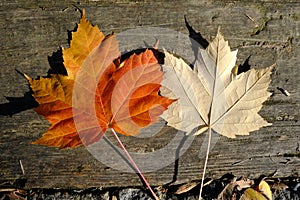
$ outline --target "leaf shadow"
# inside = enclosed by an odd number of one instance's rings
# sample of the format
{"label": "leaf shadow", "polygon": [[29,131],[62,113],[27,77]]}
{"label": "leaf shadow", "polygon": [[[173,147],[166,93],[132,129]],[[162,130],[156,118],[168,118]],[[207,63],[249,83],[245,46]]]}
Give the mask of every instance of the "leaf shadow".
{"label": "leaf shadow", "polygon": [[177,180],[179,165],[180,150],[181,150],[184,144],[188,137],[186,134],[185,134],[183,138],[180,143],[175,152],[175,158],[179,158],[175,160],[174,165],[174,173],[171,183],[173,183],[177,181]]}
{"label": "leaf shadow", "polygon": [[60,74],[68,76],[67,75],[67,71],[64,65],[63,55],[62,52],[62,48],[60,48],[55,52],[53,52],[51,56],[48,56],[48,62],[50,66],[50,68],[47,73],[49,77],[50,74]]}
{"label": "leaf shadow", "polygon": [[[200,32],[196,32],[190,24],[188,23],[187,18],[188,17],[184,16],[185,23],[187,30],[188,28],[189,33],[189,37],[198,43],[205,49],[208,47],[209,43],[201,34]],[[192,43],[193,45],[193,42]]]}
{"label": "leaf shadow", "polygon": [[138,176],[143,184],[144,187],[148,187],[147,186],[144,182],[142,176],[136,171],[134,167],[129,160],[124,154],[122,150],[121,152],[108,138],[104,135],[102,139],[103,140],[119,155],[117,156],[120,156],[123,161],[125,161],[128,167],[129,166],[132,170],[133,171],[134,171],[137,176],[138,174]]}
{"label": "leaf shadow", "polygon": [[176,147],[175,155],[174,170],[172,180],[168,183],[165,184],[164,187],[167,187],[172,184],[176,182],[177,181],[179,166],[179,162],[180,152],[189,136],[185,134],[184,135],[184,136],[180,142],[177,148]]}
{"label": "leaf shadow", "polygon": [[36,108],[38,105],[34,98],[31,94],[31,92],[26,92],[23,97],[4,97],[10,102],[6,103],[0,104],[0,115],[5,116],[11,116],[13,115],[29,109]]}
{"label": "leaf shadow", "polygon": [[[127,158],[122,151],[119,150],[108,138],[104,135],[102,139],[103,140],[118,154],[118,157],[119,155],[134,172],[135,170],[135,169]],[[135,174],[139,175],[138,173]],[[143,182],[142,180],[141,182]]]}
{"label": "leaf shadow", "polygon": [[[195,62],[196,64],[197,59],[201,59],[199,57],[199,45],[204,49],[206,49],[209,45],[209,44],[208,40],[205,39],[200,32],[196,32],[193,28],[188,22],[187,20],[187,16],[184,16],[185,24],[186,28],[188,29],[190,40],[191,40],[192,48],[194,51],[194,55],[195,59],[193,63],[189,66],[193,69]],[[249,62],[251,55],[249,55],[242,64],[239,64],[238,69],[238,73],[236,74],[239,74],[247,71],[250,70],[251,66],[249,63]]]}
{"label": "leaf shadow", "polygon": [[242,74],[240,73],[247,72],[249,69],[250,71],[251,65],[249,63],[249,62],[251,55],[249,55],[245,60],[243,63],[238,66],[238,73],[236,74]]}
{"label": "leaf shadow", "polygon": [[208,47],[209,43],[201,34],[200,32],[196,32],[190,24],[188,23],[187,18],[188,17],[184,16],[185,23],[187,30],[188,28],[189,36],[191,43],[194,54],[194,60],[190,65],[191,69],[193,69],[196,62],[199,58],[199,48],[207,49],[206,48]]}

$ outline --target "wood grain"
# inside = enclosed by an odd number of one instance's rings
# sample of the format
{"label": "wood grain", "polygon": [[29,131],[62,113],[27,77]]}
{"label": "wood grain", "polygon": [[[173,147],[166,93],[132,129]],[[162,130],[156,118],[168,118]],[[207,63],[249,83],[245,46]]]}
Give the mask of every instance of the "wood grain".
{"label": "wood grain", "polygon": [[[263,128],[247,136],[230,139],[220,136],[215,138],[217,142],[210,154],[207,177],[219,177],[227,173],[254,178],[263,174],[277,177],[300,176],[300,165],[299,82],[299,49],[300,1],[264,1],[253,3],[246,1],[197,1],[193,0],[165,1],[131,1],[127,0],[111,1],[84,1],[79,4],[75,1],[13,1],[7,0],[0,3],[0,41],[1,45],[0,62],[1,67],[0,94],[0,103],[4,104],[8,102],[4,97],[21,97],[29,91],[26,80],[16,72],[15,68],[33,77],[46,75],[49,67],[47,58],[61,46],[68,47],[68,30],[73,30],[80,17],[74,5],[86,8],[88,18],[100,27],[103,32],[107,34],[113,31],[117,33],[139,27],[155,27],[166,28],[188,34],[184,21],[184,14],[191,25],[210,41],[216,34],[218,26],[221,26],[223,34],[233,50],[238,48],[238,64],[242,63],[251,54],[250,63],[253,67],[266,67],[276,62],[277,64],[269,90],[274,94],[264,105],[260,113],[265,119],[274,124],[270,127]],[[122,186],[131,186],[142,185],[138,177],[134,174],[115,170],[106,166],[93,157],[84,147],[63,150],[30,144],[30,142],[36,140],[50,125],[32,110],[27,110],[10,116],[0,116],[1,127],[0,134],[0,186],[14,185],[26,188],[76,188]],[[172,181],[174,173],[177,173],[177,183],[187,182],[191,180],[200,179],[204,160],[199,154],[205,135],[195,138],[190,147],[178,161],[178,169],[175,162],[160,170],[144,174],[152,185],[163,185]],[[121,138],[130,150],[136,152],[151,151],[163,148],[176,135],[176,130],[165,126],[160,134],[152,138]],[[286,89],[291,95],[286,97],[277,87]],[[22,160],[25,172],[24,176],[18,160]],[[144,159],[150,164],[156,161]],[[181,150],[174,146],[174,152]],[[8,107],[1,106],[2,112]]]}

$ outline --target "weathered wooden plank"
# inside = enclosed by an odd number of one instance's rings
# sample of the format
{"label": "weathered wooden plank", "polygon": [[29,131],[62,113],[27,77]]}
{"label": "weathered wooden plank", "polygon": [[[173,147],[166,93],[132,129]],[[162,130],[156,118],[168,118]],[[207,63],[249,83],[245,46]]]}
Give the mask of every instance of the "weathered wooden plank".
{"label": "weathered wooden plank", "polygon": [[[232,48],[239,48],[238,63],[242,63],[250,54],[250,65],[258,67],[265,67],[276,62],[277,65],[270,88],[274,95],[265,103],[261,113],[273,126],[262,129],[253,133],[249,136],[239,137],[233,140],[220,136],[210,155],[207,177],[218,177],[226,173],[232,173],[238,176],[258,177],[262,174],[273,174],[278,177],[299,176],[300,170],[299,135],[299,57],[299,14],[300,4],[296,1],[275,2],[271,1],[264,1],[256,3],[250,3],[246,1],[175,1],[122,1],[94,1],[81,3],[87,10],[88,17],[94,24],[98,24],[105,33],[113,31],[119,33],[126,30],[141,27],[159,27],[187,33],[182,15],[186,15],[188,20],[193,27],[201,32],[206,39],[212,39],[216,33],[218,25],[222,27],[222,32]],[[83,188],[97,186],[113,186],[140,185],[139,178],[134,174],[119,171],[109,168],[96,159],[83,147],[72,149],[62,150],[29,144],[39,137],[48,127],[48,123],[32,110],[28,110],[11,116],[0,116],[1,125],[0,144],[1,153],[0,158],[0,185],[22,183],[22,178],[26,179],[25,188],[39,187],[44,188]],[[67,30],[72,30],[80,15],[72,4],[77,2],[60,1],[52,2],[31,2],[22,0],[17,2],[8,1],[0,3],[0,32],[1,51],[0,56],[1,73],[0,88],[1,92],[0,103],[6,103],[4,96],[19,97],[29,90],[26,81],[13,70],[16,68],[32,76],[45,75],[49,69],[47,58],[62,45],[67,46]],[[196,137],[189,149],[178,161],[178,167],[173,163],[164,168],[157,171],[146,173],[146,176],[153,185],[165,184],[171,181],[176,170],[178,170],[177,179],[178,183],[200,178],[203,165],[203,157],[198,158],[200,148],[205,136]],[[176,134],[176,130],[166,127],[153,138],[121,138],[132,152],[152,151],[165,147]],[[281,93],[276,87],[281,87],[292,93],[288,97]],[[22,160],[25,173],[24,177],[18,160]],[[156,162],[160,161],[152,160],[145,160],[145,164]],[[181,150],[174,146],[172,151]]]}

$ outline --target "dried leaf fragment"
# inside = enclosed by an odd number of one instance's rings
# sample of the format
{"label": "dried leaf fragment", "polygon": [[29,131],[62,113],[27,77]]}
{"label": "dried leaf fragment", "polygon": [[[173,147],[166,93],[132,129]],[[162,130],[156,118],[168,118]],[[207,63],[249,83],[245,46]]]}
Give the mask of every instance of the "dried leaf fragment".
{"label": "dried leaf fragment", "polygon": [[199,182],[192,182],[182,185],[179,187],[177,189],[174,193],[175,194],[181,194],[189,191],[196,187],[198,184],[199,186]]}
{"label": "dried leaf fragment", "polygon": [[217,199],[220,200],[234,199],[233,196],[237,194],[234,193],[236,193],[235,188],[239,191],[241,191],[243,189],[251,187],[251,186],[253,183],[252,181],[248,180],[236,180],[236,177],[235,179],[225,186],[225,187],[220,194],[219,194]]}

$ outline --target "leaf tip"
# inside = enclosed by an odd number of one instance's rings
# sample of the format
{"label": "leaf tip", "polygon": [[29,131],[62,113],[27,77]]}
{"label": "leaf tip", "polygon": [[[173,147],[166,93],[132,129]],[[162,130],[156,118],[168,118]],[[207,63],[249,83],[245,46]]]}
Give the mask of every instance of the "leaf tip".
{"label": "leaf tip", "polygon": [[24,73],[24,77],[29,81],[33,81],[31,80],[33,79]]}
{"label": "leaf tip", "polygon": [[218,26],[218,30],[217,33],[218,35],[222,35],[221,30],[221,26]]}
{"label": "leaf tip", "polygon": [[81,11],[81,18],[85,19],[86,17],[86,11],[84,7]]}
{"label": "leaf tip", "polygon": [[153,49],[158,50],[159,43],[159,39],[157,38],[156,37],[156,41],[154,45],[153,44]]}
{"label": "leaf tip", "polygon": [[32,78],[26,74],[22,72],[17,69],[15,69],[15,70],[29,81],[29,82],[32,81]]}
{"label": "leaf tip", "polygon": [[105,36],[104,40],[108,39],[112,37],[116,37],[116,33],[113,31],[112,30],[111,34],[110,34],[106,36]]}
{"label": "leaf tip", "polygon": [[277,63],[272,64],[269,68],[270,68],[270,71],[273,71],[277,65]]}
{"label": "leaf tip", "polygon": [[37,141],[36,139],[36,141],[31,142],[31,144],[36,145],[41,144],[38,139]]}

